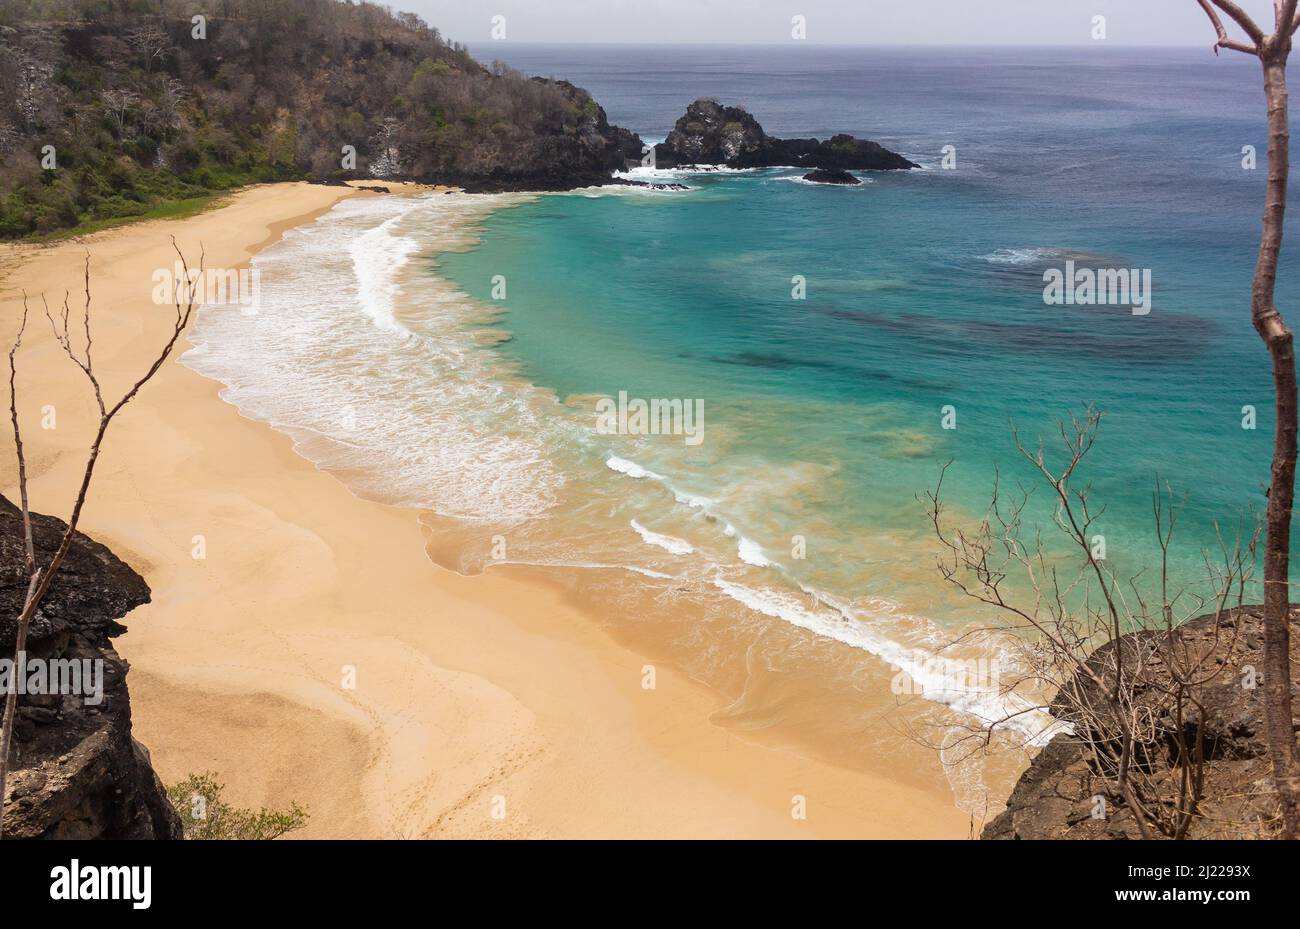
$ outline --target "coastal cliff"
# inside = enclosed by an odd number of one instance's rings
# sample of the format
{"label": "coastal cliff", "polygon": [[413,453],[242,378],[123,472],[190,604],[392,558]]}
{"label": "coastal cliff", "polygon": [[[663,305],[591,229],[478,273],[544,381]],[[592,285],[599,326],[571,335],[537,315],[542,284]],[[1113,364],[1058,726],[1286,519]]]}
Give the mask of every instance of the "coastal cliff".
{"label": "coastal cliff", "polygon": [[537,159],[518,165],[495,165],[486,171],[453,169],[434,178],[419,178],[460,186],[468,192],[533,191],[565,190],[586,186],[597,186],[610,183],[612,173],[624,170],[628,163],[641,157],[643,143],[638,135],[624,128],[611,125],[604,110],[587,91],[563,80],[532,78],[534,82],[559,91],[572,108],[552,114],[552,121],[539,127],[539,150]]}
{"label": "coastal cliff", "polygon": [[[1218,674],[1198,692],[1204,711],[1199,733],[1205,753],[1205,797],[1198,816],[1193,819],[1187,838],[1265,838],[1277,811],[1265,738],[1261,688],[1243,685],[1262,664],[1263,635],[1260,607],[1245,607],[1224,617],[1216,637],[1213,614],[1196,618],[1178,628],[1188,648],[1213,647]],[[1058,735],[1039,752],[1013,789],[1005,810],[982,829],[982,839],[1140,839],[1138,828],[1121,799],[1110,795],[1111,782],[1096,775],[1081,732]],[[1177,724],[1165,710],[1153,712],[1153,736],[1139,746],[1142,762],[1156,784],[1169,783],[1181,773],[1173,764],[1173,736]],[[1160,633],[1137,633],[1120,639],[1124,655],[1143,654],[1150,663],[1159,659],[1148,650],[1129,648],[1136,636],[1164,635]],[[1135,694],[1135,715],[1145,706],[1157,708],[1160,694],[1140,691]],[[1089,659],[1100,669],[1114,652],[1114,643],[1107,643]],[[1058,698],[1052,714],[1080,726]],[[1081,676],[1075,685],[1085,694],[1095,691],[1095,684]],[[1097,797],[1105,798],[1107,815],[1094,818]],[[1293,641],[1293,662],[1300,657]]]}
{"label": "coastal cliff", "polygon": [[655,147],[655,162],[657,167],[672,167],[680,165],[723,165],[734,168],[792,166],[835,171],[862,170],[906,170],[920,166],[872,141],[858,139],[847,134],[837,134],[827,140],[807,139],[780,139],[767,134],[754,116],[741,107],[725,106],[714,99],[700,98],[691,104],[664,141]]}
{"label": "coastal cliff", "polygon": [[[128,665],[112,647],[111,638],[126,630],[116,620],[150,599],[150,592],[143,579],[104,546],[79,533],[30,626],[27,644],[28,659],[102,662],[102,693],[89,705],[81,695],[32,693],[19,696],[5,807],[5,838],[141,839],[181,837],[181,823],[151,765],[147,750],[132,737],[130,700],[126,684]],[[16,623],[26,589],[21,512],[12,502],[0,496],[0,617],[0,657],[12,660]],[[67,524],[52,517],[33,514],[33,534],[38,557],[54,551]]]}
{"label": "coastal cliff", "polygon": [[472,191],[557,190],[617,182],[610,175],[643,154],[639,137],[612,125],[590,94],[566,81],[527,77],[497,62],[488,68],[412,14],[396,14],[380,6],[325,0],[227,0],[213,10],[203,6],[103,4],[94,0],[48,0],[40,16],[12,14],[0,3],[0,203],[0,239],[47,234],[58,230],[139,216],[251,183],[297,180],[408,180],[460,185]]}

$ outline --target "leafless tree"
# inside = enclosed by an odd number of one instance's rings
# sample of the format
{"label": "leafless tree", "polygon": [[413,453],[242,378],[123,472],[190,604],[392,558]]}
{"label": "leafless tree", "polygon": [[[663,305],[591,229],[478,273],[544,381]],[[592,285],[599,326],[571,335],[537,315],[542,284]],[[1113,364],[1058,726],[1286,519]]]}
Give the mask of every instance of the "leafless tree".
{"label": "leafless tree", "polygon": [[101,91],[100,98],[107,112],[112,118],[118,129],[119,136],[124,135],[126,126],[132,111],[140,105],[140,95],[130,90],[113,89]]}
{"label": "leafless tree", "polygon": [[142,25],[128,31],[126,39],[127,44],[143,58],[146,72],[150,72],[155,63],[162,63],[171,49],[168,37],[164,31],[153,25]]}
{"label": "leafless tree", "polygon": [[[1252,287],[1251,311],[1253,325],[1270,352],[1274,379],[1276,418],[1273,456],[1267,508],[1264,577],[1264,682],[1266,724],[1275,784],[1281,806],[1284,838],[1300,838],[1300,756],[1293,727],[1290,656],[1289,548],[1297,450],[1297,382],[1292,333],[1275,306],[1274,293],[1283,229],[1289,171],[1289,129],[1286,69],[1294,35],[1300,26],[1299,0],[1274,0],[1275,16],[1274,31],[1269,35],[1233,0],[1197,0],[1214,27],[1217,39],[1213,49],[1228,49],[1257,57],[1262,64],[1269,136],[1268,151],[1269,170],[1262,232]],[[1226,15],[1245,34],[1245,40],[1231,38],[1221,16]]]}
{"label": "leafless tree", "polygon": [[181,123],[180,110],[187,98],[187,94],[184,84],[179,80],[166,75],[162,80],[158,106],[163,119],[164,127],[169,130],[178,128]]}
{"label": "leafless tree", "polygon": [[[66,294],[61,308],[52,312],[42,296],[42,302],[56,342],[89,382],[99,415],[67,526],[54,553],[41,564],[33,542],[25,452],[19,421],[17,389],[18,356],[28,322],[28,296],[23,294],[23,312],[18,332],[8,354],[9,370],[10,415],[16,453],[28,584],[23,607],[16,621],[14,669],[26,668],[25,646],[30,623],[72,545],[108,430],[120,411],[129,404],[169,358],[191,318],[202,288],[192,279],[187,261],[173,238],[172,242],[186,279],[176,282],[174,293],[175,316],[166,339],[146,371],[114,402],[108,403],[93,358],[90,257],[87,253],[84,274],[84,301],[79,328]],[[0,732],[0,837],[3,833],[4,800],[17,700],[17,688],[11,688],[6,696]],[[197,277],[201,282],[204,271],[204,259],[201,253]]]}
{"label": "leafless tree", "polygon": [[[1236,623],[1229,618],[1241,609],[1254,571],[1258,522],[1230,544],[1219,537],[1219,554],[1205,559],[1206,577],[1202,590],[1172,589],[1168,560],[1179,510],[1167,488],[1155,487],[1153,513],[1161,561],[1153,595],[1147,596],[1137,577],[1120,580],[1097,548],[1094,527],[1103,510],[1095,505],[1080,470],[1097,437],[1102,414],[1093,410],[1060,428],[1065,462],[1054,470],[1041,449],[1027,449],[1016,435],[1016,448],[1051,493],[1052,523],[1066,541],[1066,552],[1053,558],[1038,529],[1026,527],[1024,515],[1032,493],[1027,489],[1008,500],[995,485],[988,513],[972,530],[946,525],[941,494],[945,467],[936,488],[925,495],[929,517],[941,546],[939,569],[944,578],[969,598],[996,609],[1005,621],[994,630],[976,630],[981,637],[996,631],[1010,658],[1012,674],[999,674],[998,688],[1008,706],[1004,716],[950,729],[942,747],[948,757],[995,749],[995,740],[1028,714],[1050,711],[1059,720],[1047,735],[1067,732],[1066,723],[1094,771],[1127,811],[1141,837],[1185,838],[1198,818],[1205,795],[1206,731],[1212,726],[1202,698],[1206,687],[1219,682],[1233,657],[1240,657]],[[1188,630],[1185,621],[1204,614],[1212,618]]]}

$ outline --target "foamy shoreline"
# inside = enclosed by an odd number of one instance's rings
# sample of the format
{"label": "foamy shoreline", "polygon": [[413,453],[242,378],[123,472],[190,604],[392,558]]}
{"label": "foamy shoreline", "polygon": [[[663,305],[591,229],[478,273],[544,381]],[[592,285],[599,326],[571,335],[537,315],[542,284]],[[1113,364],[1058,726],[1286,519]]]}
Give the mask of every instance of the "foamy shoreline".
{"label": "foamy shoreline", "polygon": [[[365,501],[294,453],[290,439],[221,401],[216,384],[172,362],[127,411],[108,443],[83,527],[146,575],[155,601],[129,615],[119,649],[130,661],[135,730],[166,782],[210,768],[228,784],[229,799],[244,805],[304,803],[314,814],[305,836],[963,836],[969,824],[943,793],[826,763],[786,748],[738,736],[709,722],[719,700],[662,665],[653,691],[642,688],[646,659],[611,639],[551,587],[525,578],[526,569],[465,578],[430,565],[416,511]],[[242,191],[221,209],[178,222],[146,222],[47,248],[3,247],[5,319],[16,319],[18,291],[57,293],[78,286],[84,244],[89,249],[97,312],[96,353],[115,386],[137,369],[161,329],[149,297],[151,272],[171,264],[169,234],[190,254],[202,240],[210,267],[241,267],[253,253],[353,193],[340,189],[288,183]],[[29,436],[34,508],[64,514],[86,437],[88,398],[44,328],[29,330],[19,384]],[[59,411],[58,429],[41,432],[37,421],[46,403]],[[807,798],[807,821],[790,816],[793,796]],[[204,536],[206,559],[191,558],[194,536]],[[356,669],[356,689],[340,686],[348,667]],[[497,796],[505,799],[505,818],[492,817]],[[14,493],[10,449],[5,493]]]}

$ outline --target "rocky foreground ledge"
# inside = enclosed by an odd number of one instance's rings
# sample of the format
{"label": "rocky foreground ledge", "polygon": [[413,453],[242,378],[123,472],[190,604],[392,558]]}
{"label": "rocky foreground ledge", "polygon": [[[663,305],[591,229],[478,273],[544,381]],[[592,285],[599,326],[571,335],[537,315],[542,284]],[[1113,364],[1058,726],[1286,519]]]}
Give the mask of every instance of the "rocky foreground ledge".
{"label": "rocky foreground ledge", "polygon": [[721,165],[734,168],[749,168],[790,166],[833,171],[868,170],[908,170],[921,166],[873,141],[859,139],[846,134],[837,134],[827,140],[807,139],[781,139],[768,135],[752,114],[739,107],[725,106],[713,99],[701,98],[692,103],[665,140],[654,148],[656,167],[669,168],[684,165]]}
{"label": "rocky foreground ledge", "polygon": [[[125,680],[129,665],[113,649],[110,639],[126,630],[116,620],[151,598],[145,580],[104,546],[79,533],[29,629],[27,648],[30,659],[103,660],[102,701],[88,706],[82,696],[31,693],[19,696],[11,767],[4,804],[5,838],[136,839],[181,838],[181,822],[151,764],[147,750],[132,737],[130,701]],[[0,659],[13,660],[15,625],[26,592],[21,511],[8,500],[0,496],[0,618]],[[38,558],[54,551],[67,524],[50,516],[33,515],[33,529]]]}
{"label": "rocky foreground ledge", "polygon": [[[1223,617],[1215,654],[1218,673],[1201,691],[1205,719],[1201,733],[1205,750],[1205,800],[1187,838],[1266,838],[1277,810],[1266,743],[1261,689],[1242,686],[1250,668],[1263,668],[1262,607],[1244,607]],[[1034,759],[1015,786],[1004,811],[983,828],[982,839],[1140,839],[1138,829],[1121,798],[1107,794],[1113,782],[1097,776],[1080,734],[1058,734]],[[1158,784],[1172,785],[1181,772],[1173,764],[1175,720],[1160,711],[1155,722],[1155,739],[1139,747],[1144,764]],[[1179,628],[1190,647],[1215,644],[1214,615],[1196,617]],[[1130,649],[1137,635],[1164,635],[1160,633],[1142,633],[1121,637],[1125,655],[1150,653],[1148,649]],[[1103,667],[1115,644],[1109,642],[1093,655],[1094,667]],[[1105,818],[1093,818],[1096,796],[1105,797],[1108,813]],[[1136,709],[1157,704],[1153,694],[1137,693]],[[1053,708],[1053,715],[1079,725],[1060,701]],[[1077,686],[1085,693],[1095,693],[1095,686],[1081,677]],[[1152,680],[1162,679],[1157,658],[1148,657],[1153,664]],[[1293,665],[1300,657],[1300,649],[1293,638]],[[1175,795],[1171,786],[1161,794]],[[1293,698],[1298,688],[1293,680]]]}

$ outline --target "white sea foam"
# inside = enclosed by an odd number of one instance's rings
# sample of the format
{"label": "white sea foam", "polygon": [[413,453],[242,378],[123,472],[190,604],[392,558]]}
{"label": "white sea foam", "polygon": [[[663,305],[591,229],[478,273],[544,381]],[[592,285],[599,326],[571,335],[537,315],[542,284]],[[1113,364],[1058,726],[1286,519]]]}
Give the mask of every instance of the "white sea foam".
{"label": "white sea foam", "polygon": [[815,605],[809,605],[793,595],[768,588],[754,588],[726,579],[720,574],[714,577],[714,585],[729,597],[752,610],[873,654],[910,676],[922,697],[981,720],[983,724],[1016,731],[1030,745],[1042,745],[1064,729],[1064,725],[1017,693],[1004,693],[994,688],[952,686],[962,678],[963,667],[960,663],[905,644],[877,631],[872,620],[880,617],[857,616],[851,607],[822,592],[806,590]]}
{"label": "white sea foam", "polygon": [[680,491],[674,490],[674,499],[678,502],[688,507],[702,510],[708,512],[714,504],[713,500],[709,498]]}
{"label": "white sea foam", "polygon": [[643,467],[635,462],[612,455],[606,462],[606,466],[610,469],[635,479],[650,479],[664,482],[676,501],[688,507],[701,510],[709,515],[714,515],[712,511],[715,501],[707,497],[676,489],[669,484],[664,476]]}
{"label": "white sea foam", "polygon": [[763,168],[736,168],[718,165],[680,165],[673,168],[641,166],[614,173],[614,177],[651,183],[658,182],[671,182],[707,174],[734,175],[752,174],[767,169]]}
{"label": "white sea foam", "polygon": [[430,195],[352,198],[252,259],[262,284],[261,312],[254,317],[220,306],[201,307],[183,363],[225,385],[222,396],[245,413],[293,436],[298,453],[344,479],[355,492],[387,502],[428,508],[447,516],[471,520],[516,521],[541,514],[553,504],[566,478],[554,463],[554,422],[539,391],[497,375],[492,354],[475,347],[471,328],[482,320],[482,308],[445,282],[410,267],[416,254],[464,245],[467,227],[510,198]]}
{"label": "white sea foam", "polygon": [[[747,564],[758,567],[767,567],[773,564],[764,554],[761,546],[752,540],[742,536],[739,541],[738,548],[738,557]],[[728,526],[734,533],[734,527]]]}
{"label": "white sea foam", "polygon": [[380,328],[406,336],[412,333],[398,321],[394,315],[398,294],[397,273],[419,249],[419,242],[413,237],[396,234],[395,230],[406,213],[400,213],[355,238],[349,250],[352,259],[360,307]]}
{"label": "white sea foam", "polygon": [[657,546],[675,555],[691,555],[695,550],[694,546],[685,540],[651,531],[633,519],[630,523],[631,527],[640,535],[643,540],[649,544]]}
{"label": "white sea foam", "polygon": [[[674,179],[666,176],[661,178],[628,178],[639,182],[632,184],[611,184],[583,187],[564,192],[556,195],[582,196],[588,198],[597,198],[609,196],[623,196],[627,197],[672,195],[688,193],[700,189],[696,186],[682,183],[679,179]],[[676,186],[650,186],[657,185],[672,184]]]}
{"label": "white sea foam", "polygon": [[[794,594],[767,587],[755,588],[718,574],[712,583],[732,599],[757,612],[780,619],[811,632],[869,652],[906,674],[913,681],[913,693],[978,720],[983,725],[1017,732],[1029,745],[1041,745],[1067,727],[1017,693],[963,681],[968,663],[939,655],[935,650],[951,637],[919,617],[897,615],[894,605],[879,600],[870,604],[870,616],[859,607],[824,591],[803,587],[811,605]],[[723,533],[737,540],[738,561],[755,568],[781,567],[766,556],[762,546],[724,519]],[[697,550],[683,540],[650,532],[634,519],[631,524],[646,542],[683,556]],[[632,461],[612,456],[605,463],[612,470],[634,478],[661,481],[672,490],[668,479]],[[715,518],[712,500],[694,496],[691,503]],[[671,491],[679,502],[686,502],[680,492]],[[986,660],[1000,660],[996,654]]]}
{"label": "white sea foam", "polygon": [[1062,249],[1050,247],[1022,247],[1018,248],[1001,248],[992,253],[980,256],[981,260],[996,264],[1026,265],[1045,262],[1060,257],[1063,253]]}
{"label": "white sea foam", "polygon": [[[610,469],[635,479],[648,479],[664,482],[676,501],[689,507],[699,509],[712,518],[717,518],[714,508],[714,501],[708,498],[679,491],[672,487],[664,476],[650,470],[632,461],[611,455],[606,462],[606,466]],[[762,545],[738,533],[737,529],[729,522],[724,522],[724,534],[729,537],[739,537],[738,554],[740,560],[754,567],[768,567],[776,564],[765,556]],[[633,525],[639,533],[644,530],[633,520]]]}
{"label": "white sea foam", "polygon": [[609,469],[626,475],[634,479],[650,479],[658,481],[663,480],[662,476],[642,467],[634,462],[615,456],[611,456],[606,460],[606,465]]}
{"label": "white sea foam", "polygon": [[[863,609],[824,591],[803,587],[811,606],[795,595],[767,587],[755,588],[718,575],[712,583],[729,597],[752,610],[782,620],[817,634],[869,652],[909,676],[917,695],[975,719],[983,725],[1016,732],[1029,745],[1040,746],[1069,727],[1015,692],[1003,692],[997,687],[968,682],[968,662],[944,657],[933,650],[951,638],[931,623],[914,616],[897,616],[894,605],[879,600],[870,604],[870,615],[863,614]],[[731,522],[723,521],[725,536],[738,539],[737,554],[740,561],[755,568],[778,567],[754,540],[741,534]],[[611,456],[606,463],[611,470],[636,478],[650,478],[671,487],[666,478],[626,459]],[[683,555],[694,549],[689,543],[649,532],[634,519],[631,526],[648,542]],[[673,492],[675,499],[713,515],[713,500]],[[676,552],[664,542],[678,542],[685,548]],[[1002,660],[995,653],[985,660]]]}

